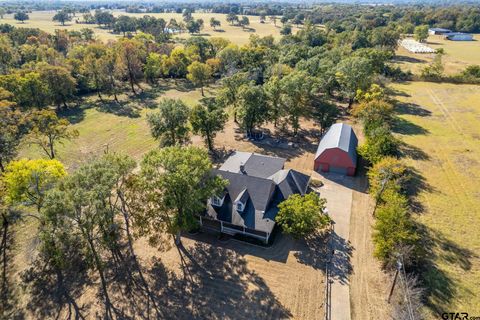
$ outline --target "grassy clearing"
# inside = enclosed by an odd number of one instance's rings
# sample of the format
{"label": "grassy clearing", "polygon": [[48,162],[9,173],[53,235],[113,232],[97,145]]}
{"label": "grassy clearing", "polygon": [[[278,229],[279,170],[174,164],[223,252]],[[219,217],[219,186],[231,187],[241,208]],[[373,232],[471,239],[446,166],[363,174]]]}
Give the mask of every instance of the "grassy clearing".
{"label": "grassy clearing", "polygon": [[[268,19],[264,24],[260,23],[260,16],[248,16],[250,23],[249,29],[244,30],[240,27],[230,25],[226,20],[226,14],[206,13],[194,13],[193,16],[196,20],[200,18],[204,20],[204,29],[201,31],[203,36],[210,37],[224,37],[239,45],[248,43],[250,35],[255,34],[262,36],[272,35],[276,38],[280,38],[281,23],[278,20],[276,28]],[[75,19],[82,20],[82,15],[78,14],[72,21],[63,26],[57,22],[51,21],[56,11],[36,11],[29,14],[30,19],[23,24],[13,19],[13,14],[5,15],[4,19],[0,20],[0,23],[8,23],[18,27],[27,27],[38,28],[47,32],[52,33],[58,29],[79,30],[83,28],[90,28],[94,30],[96,35],[100,40],[105,41],[116,39],[122,35],[114,34],[105,29],[101,28],[97,25],[92,25],[75,23]],[[182,21],[182,15],[175,13],[149,13],[148,15],[158,18],[162,18],[168,21],[173,18],[178,21]],[[221,27],[216,32],[209,24],[209,20],[213,17],[221,21]],[[139,17],[146,15],[145,13],[126,13],[122,11],[113,11],[114,16],[125,15]],[[191,36],[187,33],[178,35],[179,38],[187,38]],[[297,29],[293,28],[294,33]]]}
{"label": "grassy clearing", "polygon": [[460,310],[474,314],[480,314],[480,287],[474,284],[480,283],[480,238],[477,233],[480,222],[480,128],[478,124],[480,117],[480,93],[478,86],[468,85],[438,84],[422,82],[405,83],[391,86],[398,92],[400,120],[395,129],[405,143],[406,162],[416,169],[420,175],[417,185],[419,189],[417,200],[423,206],[422,213],[416,216],[416,220],[426,228],[428,242],[425,247],[431,249],[431,265],[425,266],[427,273],[427,287],[433,291],[429,299],[431,319],[438,317],[438,313],[454,310]]}
{"label": "grassy clearing", "polygon": [[[446,74],[450,75],[461,72],[466,66],[474,64],[480,65],[480,38],[480,34],[478,34],[473,37],[478,41],[454,41],[446,40],[440,35],[429,36],[427,45],[435,49],[443,48],[445,52],[443,59]],[[405,70],[409,70],[418,75],[425,64],[433,61],[434,54],[417,54],[409,52],[404,47],[399,47],[396,52],[399,57],[397,64],[401,66]]]}
{"label": "grassy clearing", "polygon": [[[121,152],[129,155],[138,161],[144,154],[158,145],[151,136],[146,117],[149,112],[153,112],[159,101],[163,98],[178,98],[192,106],[201,98],[200,89],[194,90],[184,88],[185,83],[180,81],[176,85],[173,81],[163,83],[157,87],[149,88],[142,94],[136,97],[124,95],[121,99],[122,107],[114,103],[109,103],[108,98],[105,98],[105,103],[100,103],[95,96],[86,98],[81,108],[74,108],[63,114],[73,123],[72,127],[79,131],[79,137],[72,141],[67,141],[63,144],[58,145],[58,158],[72,171],[90,158],[100,155],[107,150],[113,152]],[[25,144],[20,153],[20,157],[36,158],[44,156],[42,149]]]}

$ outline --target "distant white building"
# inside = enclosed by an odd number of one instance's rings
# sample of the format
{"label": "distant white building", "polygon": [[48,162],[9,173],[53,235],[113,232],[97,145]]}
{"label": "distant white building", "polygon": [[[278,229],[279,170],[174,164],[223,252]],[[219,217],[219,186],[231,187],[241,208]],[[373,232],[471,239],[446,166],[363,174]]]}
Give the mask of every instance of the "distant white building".
{"label": "distant white building", "polygon": [[455,33],[450,33],[445,35],[445,37],[447,40],[458,41],[473,41],[473,36],[472,34],[462,33],[457,32]]}
{"label": "distant white building", "polygon": [[453,32],[449,29],[441,28],[429,28],[428,33],[431,35],[442,35],[447,34]]}

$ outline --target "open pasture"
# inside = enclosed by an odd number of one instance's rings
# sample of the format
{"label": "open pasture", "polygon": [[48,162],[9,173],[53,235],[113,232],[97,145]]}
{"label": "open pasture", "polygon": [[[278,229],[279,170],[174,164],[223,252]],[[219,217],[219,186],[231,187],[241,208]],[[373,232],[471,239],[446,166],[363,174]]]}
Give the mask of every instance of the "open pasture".
{"label": "open pasture", "polygon": [[[442,35],[431,35],[428,39],[426,45],[434,49],[438,49],[443,48],[445,52],[443,59],[446,75],[452,75],[460,72],[463,70],[469,65],[475,64],[480,65],[480,33],[474,36],[475,41],[452,41],[444,39]],[[420,54],[412,53],[400,46],[399,46],[396,52],[397,56],[396,60],[396,64],[400,66],[405,70],[410,70],[415,74],[419,74],[424,66],[433,60],[434,54]]]}
{"label": "open pasture", "polygon": [[394,128],[405,144],[402,148],[406,162],[416,170],[415,185],[416,200],[419,204],[418,214],[414,214],[416,220],[425,230],[425,246],[429,262],[424,268],[426,273],[426,287],[430,289],[429,303],[432,318],[436,319],[439,313],[451,310],[465,310],[472,314],[480,314],[480,287],[476,284],[480,283],[480,238],[477,233],[480,222],[480,128],[478,124],[480,117],[480,92],[477,86],[469,85],[438,84],[421,82],[392,85],[400,102],[397,107],[400,119]]}
{"label": "open pasture", "polygon": [[[272,35],[276,38],[280,38],[280,32],[281,26],[280,19],[277,19],[277,27],[267,18],[266,22],[262,24],[259,16],[248,16],[250,23],[249,27],[242,30],[242,27],[230,25],[226,20],[226,14],[208,13],[193,13],[194,19],[204,19],[204,28],[201,32],[201,36],[212,37],[223,37],[228,39],[232,42],[241,45],[248,43],[250,35],[255,34],[262,36]],[[13,19],[13,14],[5,15],[4,19],[0,20],[0,23],[8,23],[18,27],[25,27],[38,28],[47,32],[52,33],[57,29],[64,30],[79,30],[83,28],[90,28],[94,30],[95,34],[100,40],[105,41],[121,37],[122,35],[112,33],[108,30],[101,28],[95,24],[88,24],[76,23],[75,20],[83,21],[82,14],[77,13],[75,17],[64,26],[57,22],[52,21],[52,17],[55,15],[55,11],[36,11],[29,14],[30,18],[25,23],[21,23]],[[118,10],[112,12],[114,16],[126,15],[134,17],[140,17],[147,15],[165,19],[167,22],[173,18],[178,21],[182,21],[182,14],[172,13],[128,13]],[[215,30],[210,26],[209,21],[213,17],[221,21],[221,26]],[[187,38],[192,35],[186,33],[174,36],[181,38]],[[292,31],[294,32],[298,29],[294,27]]]}

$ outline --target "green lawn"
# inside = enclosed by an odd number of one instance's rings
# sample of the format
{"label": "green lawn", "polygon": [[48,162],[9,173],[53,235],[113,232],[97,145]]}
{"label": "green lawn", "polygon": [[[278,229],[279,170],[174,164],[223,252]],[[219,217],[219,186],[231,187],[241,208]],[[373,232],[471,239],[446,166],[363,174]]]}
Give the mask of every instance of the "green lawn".
{"label": "green lawn", "polygon": [[480,91],[478,86],[468,85],[438,84],[421,82],[391,85],[397,92],[397,99],[402,102],[398,108],[401,120],[395,130],[406,144],[404,148],[407,163],[415,168],[419,175],[416,186],[419,190],[417,198],[422,207],[419,214],[415,215],[416,220],[426,229],[425,248],[431,248],[429,255],[431,263],[425,266],[427,270],[427,285],[432,291],[429,297],[430,318],[438,320],[438,312],[467,312],[471,315],[480,315],[480,238],[478,230],[480,223],[480,130],[478,124],[480,117]]}

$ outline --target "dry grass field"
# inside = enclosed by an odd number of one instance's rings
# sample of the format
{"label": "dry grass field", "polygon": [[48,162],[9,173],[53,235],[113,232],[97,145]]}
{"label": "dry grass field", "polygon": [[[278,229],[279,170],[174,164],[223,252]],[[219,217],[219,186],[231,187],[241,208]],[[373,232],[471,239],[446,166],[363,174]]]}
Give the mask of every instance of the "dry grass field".
{"label": "dry grass field", "polygon": [[[281,24],[278,20],[276,28],[268,19],[264,24],[260,23],[260,16],[248,16],[250,22],[249,29],[244,30],[240,27],[236,26],[231,26],[226,20],[226,14],[206,13],[194,13],[193,16],[196,20],[200,18],[204,20],[204,28],[201,32],[202,36],[210,37],[223,37],[228,39],[234,43],[241,45],[248,43],[251,34],[256,34],[263,37],[264,36],[272,35],[276,38],[280,38],[280,30]],[[105,29],[101,28],[97,25],[92,25],[75,23],[76,18],[82,22],[82,15],[77,13],[77,17],[63,26],[57,22],[51,21],[56,11],[36,11],[29,14],[30,18],[24,23],[20,23],[13,19],[13,14],[5,15],[4,19],[0,20],[1,23],[8,23],[18,27],[27,27],[38,28],[47,32],[52,33],[57,29],[64,30],[79,30],[83,28],[90,28],[94,30],[95,34],[100,40],[105,41],[121,37],[121,35],[114,34]],[[173,18],[178,21],[182,21],[182,15],[175,13],[149,13],[148,15],[158,18],[162,18],[168,21]],[[216,32],[209,24],[209,20],[213,17],[221,21],[221,27]],[[114,16],[125,15],[140,17],[147,15],[144,13],[126,13],[122,11],[113,11]],[[190,37],[189,33],[185,33],[174,37],[185,38]],[[298,29],[294,27],[292,31],[294,32]]]}
{"label": "dry grass field", "polygon": [[[427,45],[434,49],[444,48],[445,53],[443,60],[446,74],[450,75],[458,73],[465,69],[466,66],[474,64],[480,65],[480,34],[476,34],[473,38],[477,41],[450,41],[445,39],[439,35],[429,36],[427,43]],[[432,61],[434,54],[417,54],[409,52],[403,47],[399,46],[396,53],[397,55],[397,65],[401,66],[403,70],[410,70],[415,74],[419,74],[424,65]]]}
{"label": "dry grass field", "polygon": [[425,265],[427,286],[430,290],[429,302],[430,318],[437,319],[439,312],[465,311],[472,315],[480,315],[480,240],[478,229],[480,222],[480,128],[478,124],[480,120],[480,91],[478,86],[467,85],[440,84],[421,82],[392,85],[400,102],[398,109],[400,120],[394,128],[405,144],[403,149],[407,163],[415,168],[418,174],[416,178],[416,188],[419,213],[414,217],[425,229],[425,247],[428,251],[429,264]]}

